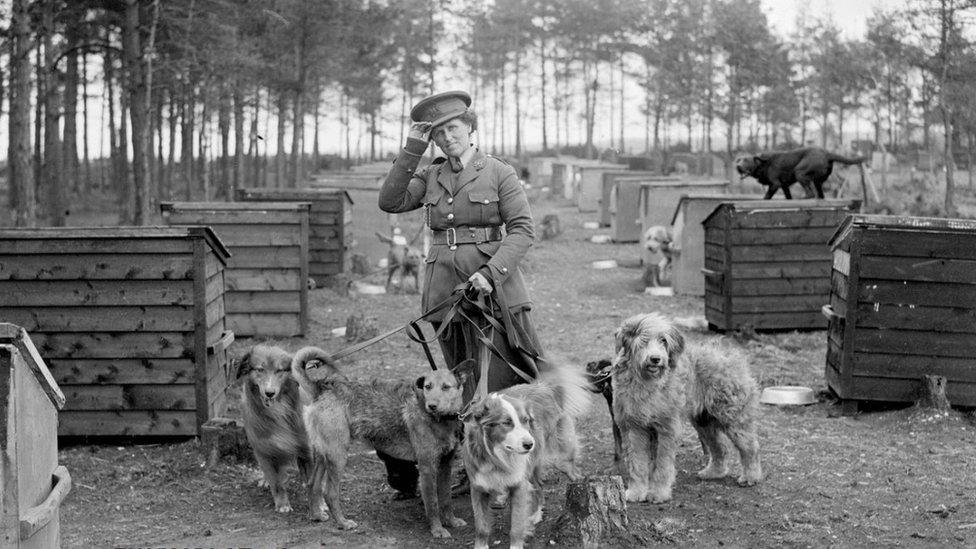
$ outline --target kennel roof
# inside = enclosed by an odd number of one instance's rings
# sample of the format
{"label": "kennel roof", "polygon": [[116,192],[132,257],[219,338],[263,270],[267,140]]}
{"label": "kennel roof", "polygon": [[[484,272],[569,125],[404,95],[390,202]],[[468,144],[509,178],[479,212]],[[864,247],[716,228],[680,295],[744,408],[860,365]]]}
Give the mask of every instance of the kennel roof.
{"label": "kennel roof", "polygon": [[753,213],[765,211],[805,211],[851,209],[858,209],[861,203],[861,199],[811,199],[789,200],[773,200],[752,199],[748,200],[732,200],[719,204],[701,223],[706,224],[721,211],[727,211],[749,213]]}
{"label": "kennel roof", "polygon": [[879,229],[892,231],[967,234],[976,234],[976,220],[949,218],[938,218],[888,215],[854,214],[847,217],[834,233],[829,242],[830,247],[835,248],[848,238],[855,228]]}

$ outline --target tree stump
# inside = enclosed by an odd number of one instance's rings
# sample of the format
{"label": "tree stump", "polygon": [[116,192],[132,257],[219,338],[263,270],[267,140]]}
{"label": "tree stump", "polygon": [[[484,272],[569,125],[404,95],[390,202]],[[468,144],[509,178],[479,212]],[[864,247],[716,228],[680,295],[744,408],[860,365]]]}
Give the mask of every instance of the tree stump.
{"label": "tree stump", "polygon": [[368,319],[362,314],[353,314],[347,318],[345,337],[346,341],[352,343],[366,340],[378,335],[379,332],[373,319]]}
{"label": "tree stump", "polygon": [[567,487],[564,511],[557,521],[564,536],[568,536],[580,546],[586,549],[595,549],[600,546],[609,547],[615,546],[617,541],[630,537],[628,530],[630,525],[626,510],[626,503],[624,497],[624,483],[620,476],[589,477],[579,481],[570,482]]}
{"label": "tree stump", "polygon": [[206,459],[207,467],[214,467],[224,456],[233,456],[240,462],[249,462],[253,456],[242,424],[232,418],[213,418],[202,425],[200,434],[201,448]]}
{"label": "tree stump", "polygon": [[946,395],[946,378],[943,376],[925,375],[922,378],[922,386],[920,392],[920,397],[916,404],[918,407],[940,412],[948,412],[950,409],[950,403]]}
{"label": "tree stump", "polygon": [[550,240],[555,238],[561,234],[562,232],[560,221],[556,214],[547,214],[542,220],[540,226],[542,230],[541,235],[542,240]]}

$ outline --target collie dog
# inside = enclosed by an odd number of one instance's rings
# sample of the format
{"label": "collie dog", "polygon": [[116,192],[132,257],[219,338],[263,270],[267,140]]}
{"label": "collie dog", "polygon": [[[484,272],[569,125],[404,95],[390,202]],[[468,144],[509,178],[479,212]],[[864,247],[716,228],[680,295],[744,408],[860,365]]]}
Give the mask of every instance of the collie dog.
{"label": "collie dog", "polygon": [[541,477],[547,464],[552,463],[574,480],[581,478],[576,466],[577,448],[575,419],[585,412],[590,402],[589,383],[582,369],[554,365],[532,383],[516,385],[488,395],[473,403],[464,417],[465,431],[462,453],[471,488],[470,492],[476,532],[475,549],[487,548],[492,525],[491,507],[503,507],[507,501],[511,506],[510,546],[520,549],[542,517]]}

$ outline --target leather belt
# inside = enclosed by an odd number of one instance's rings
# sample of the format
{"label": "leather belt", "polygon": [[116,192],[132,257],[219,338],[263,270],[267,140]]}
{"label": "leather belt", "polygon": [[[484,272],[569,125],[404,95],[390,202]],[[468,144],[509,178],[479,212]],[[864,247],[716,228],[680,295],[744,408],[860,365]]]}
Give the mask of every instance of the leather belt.
{"label": "leather belt", "polygon": [[502,232],[500,227],[494,226],[490,227],[466,227],[450,228],[443,230],[432,230],[432,245],[445,245],[454,247],[460,244],[474,244],[487,242],[498,241],[502,239]]}

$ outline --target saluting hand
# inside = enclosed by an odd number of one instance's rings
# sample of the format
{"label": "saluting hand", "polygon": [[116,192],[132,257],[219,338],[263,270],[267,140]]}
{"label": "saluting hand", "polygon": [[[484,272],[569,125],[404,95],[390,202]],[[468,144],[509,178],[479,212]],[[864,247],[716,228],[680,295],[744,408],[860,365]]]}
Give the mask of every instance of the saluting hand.
{"label": "saluting hand", "polygon": [[468,280],[470,283],[472,288],[482,294],[490,294],[493,289],[491,283],[480,273],[476,272],[470,276]]}
{"label": "saluting hand", "polygon": [[432,125],[428,122],[413,122],[408,131],[408,137],[420,140],[429,141],[430,138],[429,133]]}

